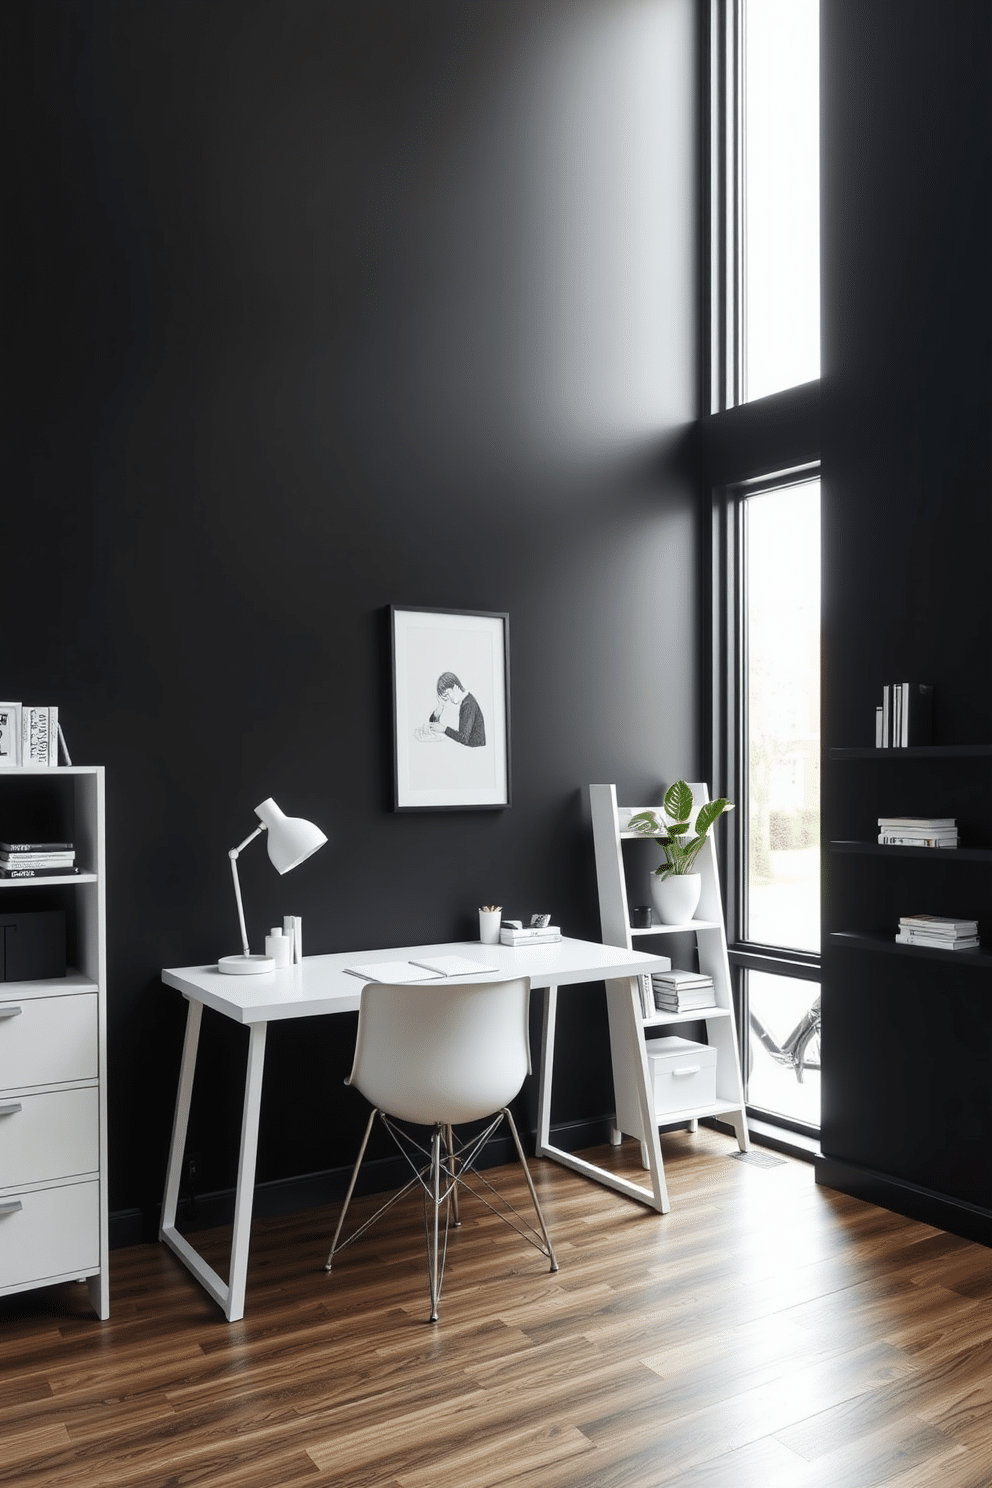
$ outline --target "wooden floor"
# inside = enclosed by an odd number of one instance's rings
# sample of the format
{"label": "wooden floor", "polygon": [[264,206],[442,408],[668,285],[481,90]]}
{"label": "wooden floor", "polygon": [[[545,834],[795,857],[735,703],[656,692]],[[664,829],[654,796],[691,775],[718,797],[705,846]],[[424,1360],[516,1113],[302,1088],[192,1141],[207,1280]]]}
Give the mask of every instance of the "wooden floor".
{"label": "wooden floor", "polygon": [[[113,1252],[110,1322],[95,1321],[81,1285],[0,1298],[0,1482],[14,1485],[242,1488],[487,1488],[664,1488],[990,1488],[992,1466],[992,1251],[815,1186],[810,1166],[780,1159],[769,1166],[733,1160],[728,1138],[703,1130],[663,1138],[673,1212],[661,1217],[546,1162],[533,1165],[562,1265],[559,1273],[503,1226],[473,1207],[451,1241],[439,1324],[429,1325],[420,1209],[398,1211],[341,1257],[332,1276],[321,1271],[335,1212],[319,1210],[255,1224],[245,1321],[230,1325],[175,1259],[158,1245]],[[516,1169],[496,1173],[522,1203]],[[225,1238],[198,1237],[219,1258]],[[638,1149],[626,1143],[617,1161],[631,1163]]]}

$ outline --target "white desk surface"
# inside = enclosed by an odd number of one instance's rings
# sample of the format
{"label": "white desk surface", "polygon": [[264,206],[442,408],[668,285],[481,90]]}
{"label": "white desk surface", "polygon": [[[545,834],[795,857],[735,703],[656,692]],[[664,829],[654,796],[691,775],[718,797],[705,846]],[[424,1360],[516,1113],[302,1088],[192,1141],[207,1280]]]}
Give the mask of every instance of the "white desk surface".
{"label": "white desk surface", "polygon": [[[526,947],[484,946],[477,942],[445,943],[306,956],[301,965],[280,971],[243,976],[221,974],[214,964],[162,970],[162,980],[193,1000],[199,1002],[244,1025],[307,1016],[358,1010],[363,980],[347,972],[344,968],[373,962],[407,961],[433,955],[454,954],[498,966],[496,972],[472,974],[449,980],[471,982],[529,976],[533,989],[633,976],[658,970],[667,961],[649,953],[564,937],[560,942]],[[411,991],[428,983],[412,983]]]}

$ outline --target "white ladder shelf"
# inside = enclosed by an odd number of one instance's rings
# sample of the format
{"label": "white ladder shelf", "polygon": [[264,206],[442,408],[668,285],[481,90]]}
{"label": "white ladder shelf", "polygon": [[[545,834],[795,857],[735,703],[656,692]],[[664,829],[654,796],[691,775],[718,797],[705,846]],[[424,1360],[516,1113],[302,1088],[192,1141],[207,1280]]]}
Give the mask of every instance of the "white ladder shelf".
{"label": "white ladder shelf", "polygon": [[[653,923],[650,928],[631,927],[623,842],[643,839],[643,834],[624,830],[620,823],[645,807],[619,808],[614,784],[589,785],[603,942],[632,949],[634,936],[694,935],[700,971],[713,979],[716,1005],[686,1014],[661,1013],[642,1018],[637,1034],[632,1033],[629,1016],[624,1015],[623,1000],[630,996],[626,983],[606,982],[616,1105],[615,1125],[611,1140],[618,1145],[625,1134],[640,1140],[642,1165],[649,1168],[649,1135],[643,1128],[641,1082],[647,1082],[648,1109],[655,1109],[645,1053],[645,1036],[656,1030],[675,1031],[675,1025],[697,1022],[705,1023],[707,1043],[717,1049],[716,1100],[706,1106],[656,1113],[658,1126],[686,1126],[695,1131],[698,1120],[717,1116],[733,1127],[741,1152],[750,1149],[715,844],[711,832],[696,862],[703,883],[696,916],[688,925],[672,926]],[[710,798],[706,784],[690,783],[696,808]],[[665,954],[664,942],[651,948]]]}

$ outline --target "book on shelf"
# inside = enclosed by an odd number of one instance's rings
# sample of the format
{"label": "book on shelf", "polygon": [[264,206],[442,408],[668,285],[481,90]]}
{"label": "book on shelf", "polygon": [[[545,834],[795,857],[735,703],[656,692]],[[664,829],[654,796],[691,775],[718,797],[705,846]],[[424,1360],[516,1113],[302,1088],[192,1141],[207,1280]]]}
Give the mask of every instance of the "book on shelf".
{"label": "book on shelf", "polygon": [[976,919],[964,919],[926,914],[901,916],[899,922],[900,927],[909,930],[922,930],[932,934],[944,935],[952,938],[957,935],[977,935],[978,923]]}
{"label": "book on shelf", "polygon": [[50,877],[76,875],[83,871],[78,867],[70,865],[55,867],[0,867],[0,880],[29,879],[40,877]]}
{"label": "book on shelf", "polygon": [[659,1011],[680,1013],[715,1006],[715,990],[712,976],[678,968],[674,968],[667,972],[654,973],[651,978],[655,1005]]}
{"label": "book on shelf", "polygon": [[34,867],[38,868],[51,867],[69,867],[73,865],[75,858],[75,852],[61,853],[39,853],[17,852],[8,854],[0,851],[0,867]]}
{"label": "book on shelf", "polygon": [[931,837],[912,835],[900,835],[896,833],[880,833],[877,840],[881,845],[947,849],[956,849],[959,844],[957,836]]}
{"label": "book on shelf", "polygon": [[55,766],[58,762],[58,743],[59,737],[58,708],[54,706],[41,706],[21,705],[21,740],[20,763],[25,766]]}
{"label": "book on shelf", "polygon": [[0,841],[0,853],[10,854],[19,853],[42,853],[53,852],[62,853],[74,851],[74,843],[65,841],[19,842],[12,842]]}
{"label": "book on shelf", "polygon": [[979,943],[977,920],[927,914],[901,916],[895,939],[898,943],[944,949],[972,949],[978,947]]}
{"label": "book on shelf", "polygon": [[911,931],[899,931],[895,937],[896,942],[901,944],[923,946],[947,950],[959,950],[976,948],[980,945],[979,936],[973,936],[958,938],[947,937]]}
{"label": "book on shelf", "polygon": [[706,974],[677,968],[672,968],[667,971],[660,971],[652,973],[652,980],[656,987],[661,986],[673,989],[712,985],[712,978]]}
{"label": "book on shelf", "polygon": [[695,993],[689,992],[666,994],[654,992],[655,1007],[658,1011],[680,1013],[715,1007],[715,990],[711,987],[709,991],[701,990]]}
{"label": "book on shelf", "polygon": [[896,684],[887,684],[883,687],[881,708],[876,708],[876,746],[886,748],[923,746],[933,743],[933,687],[929,684],[903,682]]}
{"label": "book on shelf", "polygon": [[880,829],[904,829],[908,831],[918,830],[930,833],[937,831],[956,830],[956,818],[938,817],[904,816],[880,816],[877,820]]}
{"label": "book on shelf", "polygon": [[886,845],[953,848],[957,846],[959,836],[954,818],[905,817],[894,817],[880,816],[878,820],[878,843]]}

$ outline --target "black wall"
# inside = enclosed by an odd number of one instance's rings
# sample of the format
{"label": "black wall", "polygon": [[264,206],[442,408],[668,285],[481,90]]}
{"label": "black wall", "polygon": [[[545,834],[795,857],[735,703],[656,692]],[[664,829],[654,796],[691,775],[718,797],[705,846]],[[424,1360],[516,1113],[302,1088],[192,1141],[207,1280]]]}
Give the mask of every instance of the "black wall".
{"label": "black wall", "polygon": [[[238,949],[226,850],[248,833],[264,796],[324,826],[330,845],[283,881],[257,849],[241,861],[252,945],[286,912],[302,913],[308,952],[473,936],[478,902],[552,912],[568,934],[599,934],[584,786],[612,779],[633,799],[699,767],[698,516],[681,449],[696,408],[695,13],[691,0],[210,0],[94,0],[48,6],[8,0],[0,20],[5,73],[3,696],[59,704],[73,759],[108,766],[112,1210],[155,1217],[178,1067],[184,1008],[157,973]],[[394,603],[508,611],[511,641],[513,806],[503,813],[392,814],[384,606]],[[361,1104],[343,1089],[354,1025],[344,1019],[271,1031],[258,1178],[270,1182],[349,1163]],[[232,1182],[244,1034],[209,1017],[193,1125],[206,1190]],[[580,993],[564,1039],[560,1123],[594,1122],[612,1108],[602,994]]]}
{"label": "black wall", "polygon": [[[935,686],[935,740],[941,744],[992,744],[992,696],[986,677],[992,641],[992,590],[988,575],[988,500],[992,428],[992,148],[988,103],[992,58],[992,8],[983,0],[821,0],[823,88],[823,254],[824,744],[870,747],[882,683],[915,679]],[[840,949],[827,943],[824,970],[823,1174],[828,1182],[992,1240],[992,1172],[988,1164],[990,981],[988,972],[935,961]],[[967,846],[992,845],[989,759],[825,764],[824,838],[872,838],[878,813],[953,814]],[[825,857],[825,921],[827,929],[879,929],[891,937],[900,914],[923,912],[978,917],[985,938],[992,934],[988,865],[951,861],[857,858]]]}

